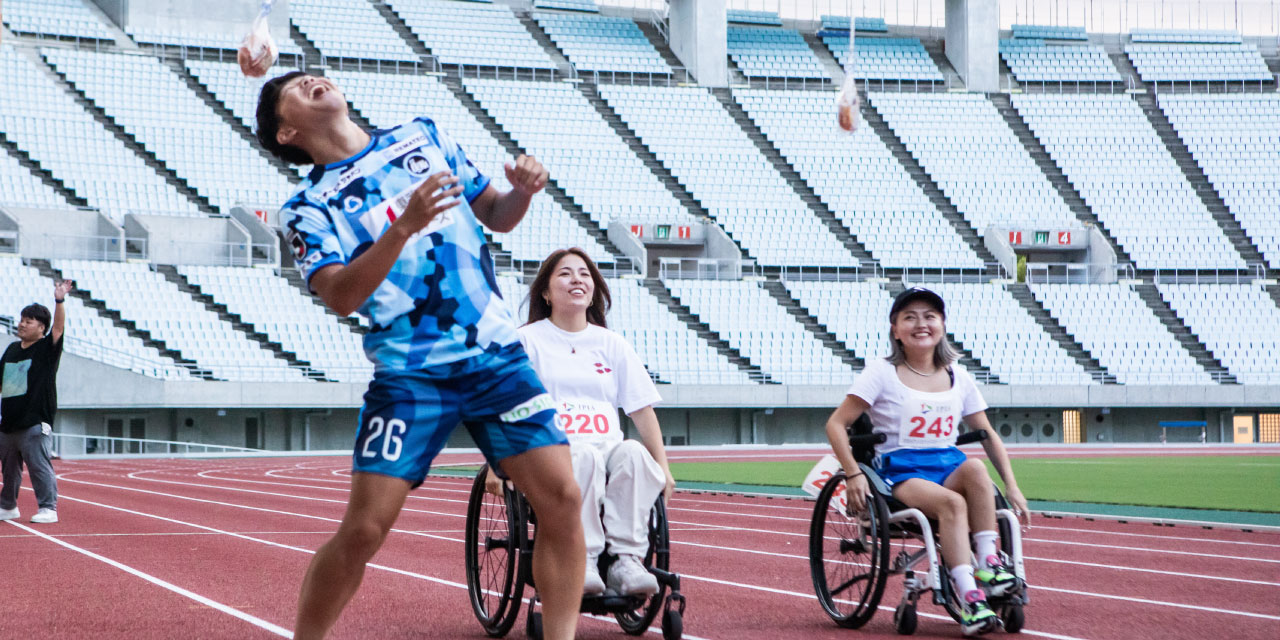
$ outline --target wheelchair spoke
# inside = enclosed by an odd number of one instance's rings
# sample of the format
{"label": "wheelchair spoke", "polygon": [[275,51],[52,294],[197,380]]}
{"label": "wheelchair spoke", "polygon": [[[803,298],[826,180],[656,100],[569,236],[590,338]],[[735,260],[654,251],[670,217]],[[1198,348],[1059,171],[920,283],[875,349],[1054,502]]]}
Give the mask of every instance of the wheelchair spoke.
{"label": "wheelchair spoke", "polygon": [[832,596],[840,595],[856,583],[868,580],[871,574],[867,573],[856,576],[837,587],[831,590]]}

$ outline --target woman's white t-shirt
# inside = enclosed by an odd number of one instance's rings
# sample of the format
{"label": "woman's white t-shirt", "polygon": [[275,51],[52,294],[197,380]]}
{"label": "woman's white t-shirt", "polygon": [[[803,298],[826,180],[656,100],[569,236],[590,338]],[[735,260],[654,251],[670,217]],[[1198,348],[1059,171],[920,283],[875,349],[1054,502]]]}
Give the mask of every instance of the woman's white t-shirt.
{"label": "woman's white t-shirt", "polygon": [[904,448],[928,449],[954,446],[963,417],[986,410],[988,406],[967,371],[958,365],[953,365],[954,379],[951,389],[941,392],[923,392],[909,388],[899,378],[895,367],[884,358],[870,360],[846,393],[858,397],[871,406],[867,412],[876,433],[884,433],[886,441],[876,447],[877,455]]}
{"label": "woman's white t-shirt", "polygon": [[590,324],[581,332],[570,332],[557,327],[548,318],[519,328],[518,333],[535,371],[557,404],[558,423],[572,442],[591,443],[608,450],[625,439],[617,413],[618,407],[628,414],[660,402],[661,397],[638,355],[622,336],[605,328]]}

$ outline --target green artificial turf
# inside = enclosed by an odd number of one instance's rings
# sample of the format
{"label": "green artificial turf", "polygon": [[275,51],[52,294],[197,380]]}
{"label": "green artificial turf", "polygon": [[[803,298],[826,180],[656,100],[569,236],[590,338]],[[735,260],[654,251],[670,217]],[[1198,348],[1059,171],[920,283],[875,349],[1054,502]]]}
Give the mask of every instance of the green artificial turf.
{"label": "green artificial turf", "polygon": [[[1013,459],[1014,473],[1025,496],[1031,500],[1040,500],[1268,512],[1280,512],[1280,456],[1172,456],[1166,457],[1048,458]],[[793,487],[797,489],[816,459],[812,462],[732,462],[672,463],[672,471],[678,481]]]}

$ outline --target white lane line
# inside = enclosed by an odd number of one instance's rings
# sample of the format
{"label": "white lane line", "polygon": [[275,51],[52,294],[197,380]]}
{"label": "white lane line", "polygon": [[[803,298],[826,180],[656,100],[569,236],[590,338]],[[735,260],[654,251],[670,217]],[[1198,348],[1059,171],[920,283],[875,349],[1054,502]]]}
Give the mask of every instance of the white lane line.
{"label": "white lane line", "polygon": [[47,534],[10,520],[9,524],[36,536],[46,539],[59,545],[125,572],[223,613],[227,614],[282,637],[293,638],[292,631],[218,602],[119,562],[66,542]]}
{"label": "white lane line", "polygon": [[1280,544],[1246,541],[1225,540],[1184,536],[1162,535],[1146,533],[1120,532],[1104,530],[1064,527],[1059,527],[1046,524],[1038,527],[1043,530],[1088,533],[1093,534],[1151,538],[1165,540],[1172,540],[1213,543],[1218,544],[1228,544],[1258,546],[1272,548],[1280,548]]}
{"label": "white lane line", "polygon": [[1135,597],[1082,591],[1033,585],[1028,585],[1033,589],[1115,600],[1121,600],[1131,602],[1210,612],[1280,621],[1280,616],[1194,605],[1161,601]]}
{"label": "white lane line", "polygon": [[[1148,548],[1110,545],[1105,545],[1104,549],[1113,550],[1138,551],[1162,554],[1183,555],[1200,557],[1280,564],[1280,559],[1272,559],[1226,555],[1222,554]],[[1096,549],[1101,547],[1097,542],[1082,542],[1033,538],[1023,538],[1024,544],[1028,542],[1059,544],[1073,546],[1081,546],[1090,547]]]}
{"label": "white lane line", "polygon": [[[246,535],[218,529],[211,527],[183,521],[158,515],[105,504],[79,498],[72,497],[60,494],[59,499],[77,502],[139,516],[151,518],[174,524],[195,528],[218,534],[258,543],[274,547],[306,553],[310,555],[314,555],[315,551],[308,549],[262,539],[256,538]],[[456,582],[448,580],[375,563],[370,562],[365,565],[371,568],[427,581],[446,586],[463,589],[469,589],[466,584]],[[265,511],[272,511],[284,515],[304,517],[313,517],[302,514],[296,514],[287,512],[251,507],[244,505],[229,505],[232,506],[239,506],[247,509]],[[269,627],[263,627],[278,633],[284,632],[285,637],[292,638],[292,632],[278,627],[272,629]],[[80,550],[81,551],[111,564],[116,565],[120,564],[86,551]],[[197,599],[203,602],[207,600],[195,594],[181,590],[184,594]],[[692,640],[709,640],[709,639],[687,634],[683,636]],[[583,615],[586,617],[597,620],[610,621],[613,619]],[[204,502],[204,500],[175,495],[174,498],[189,499]],[[648,631],[657,633],[661,635],[661,629],[650,627]],[[450,538],[439,538],[460,543],[464,543],[464,541]],[[175,589],[182,589],[155,579],[159,584],[171,586]],[[10,523],[25,529],[27,528],[15,522],[10,521]],[[393,529],[393,531],[397,531],[403,533],[411,533],[413,532],[401,531]],[[43,537],[49,537],[33,531],[32,532]],[[123,565],[118,565],[126,570],[131,570]],[[247,614],[241,614],[247,618],[253,618]],[[64,545],[74,549],[79,550],[71,545]],[[146,574],[139,573],[140,577],[146,577]],[[236,610],[227,608],[229,613]],[[142,491],[146,493],[154,493],[156,492]],[[217,605],[209,600],[206,604],[211,603]],[[84,484],[94,484],[92,483],[81,482]],[[66,544],[54,539],[61,544]],[[271,625],[263,621],[265,625]]]}

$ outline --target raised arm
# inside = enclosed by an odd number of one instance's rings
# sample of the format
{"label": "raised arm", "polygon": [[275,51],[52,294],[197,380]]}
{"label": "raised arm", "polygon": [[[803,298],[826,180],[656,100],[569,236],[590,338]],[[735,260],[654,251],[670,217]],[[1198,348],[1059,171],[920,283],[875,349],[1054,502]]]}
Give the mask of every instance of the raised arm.
{"label": "raised arm", "polygon": [[75,288],[71,280],[63,280],[55,286],[55,307],[50,334],[54,342],[60,342],[63,336],[65,328],[65,306],[64,301],[67,294]]}
{"label": "raised arm", "polygon": [[826,422],[826,432],[834,454],[839,461],[847,476],[846,487],[846,496],[849,507],[855,511],[860,511],[864,506],[865,496],[868,487],[866,478],[862,475],[852,453],[847,431],[870,406],[858,396],[848,394]]}
{"label": "raised arm", "polygon": [[545,187],[548,181],[549,173],[533,156],[520,156],[514,164],[507,163],[504,168],[508,181],[512,184],[512,191],[501,192],[491,185],[472,201],[471,207],[478,220],[491,230],[504,233],[512,231],[524,217],[534,195]]}

